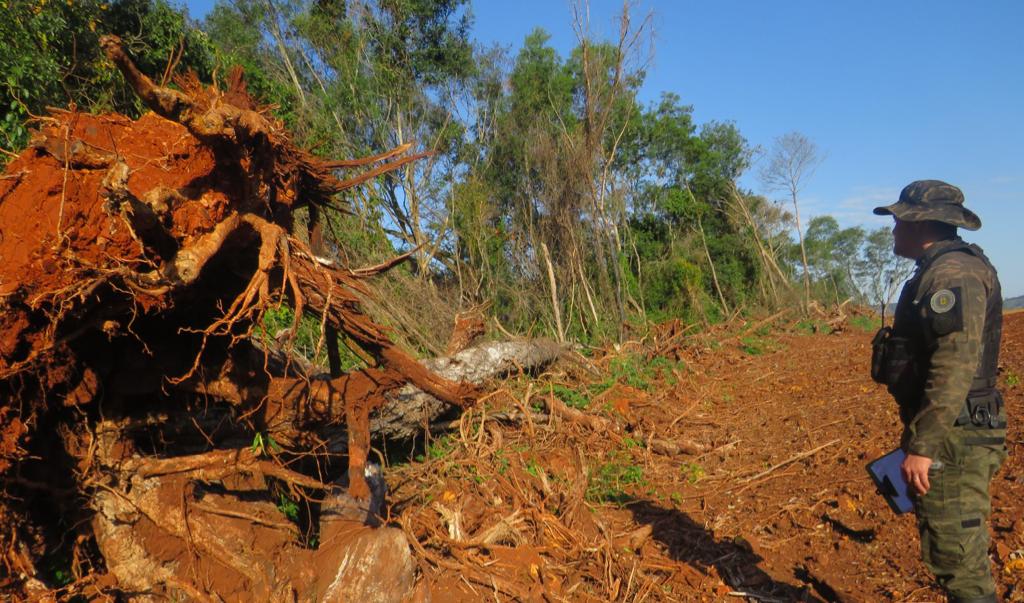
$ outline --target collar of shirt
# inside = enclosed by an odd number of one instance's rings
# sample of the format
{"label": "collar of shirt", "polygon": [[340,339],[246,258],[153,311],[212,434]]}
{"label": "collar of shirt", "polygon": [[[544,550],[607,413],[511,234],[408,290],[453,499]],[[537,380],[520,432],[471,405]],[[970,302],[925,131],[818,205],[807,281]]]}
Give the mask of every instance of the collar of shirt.
{"label": "collar of shirt", "polygon": [[934,242],[931,246],[928,247],[925,251],[916,261],[918,268],[927,263],[938,254],[950,246],[963,244],[963,240],[959,237],[955,237],[953,238]]}

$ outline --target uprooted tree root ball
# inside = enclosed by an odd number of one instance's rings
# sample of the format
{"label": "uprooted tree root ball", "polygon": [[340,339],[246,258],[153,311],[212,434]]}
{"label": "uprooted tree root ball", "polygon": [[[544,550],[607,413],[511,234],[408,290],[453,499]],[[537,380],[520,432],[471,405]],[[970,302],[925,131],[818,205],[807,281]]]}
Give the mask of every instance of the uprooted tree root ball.
{"label": "uprooted tree root ball", "polygon": [[[102,47],[152,112],[135,121],[121,116],[55,111],[41,121],[31,145],[0,177],[0,453],[0,519],[13,528],[0,536],[4,586],[35,598],[48,590],[39,579],[48,563],[67,568],[47,581],[73,582],[63,593],[129,592],[204,600],[301,600],[359,588],[408,592],[411,582],[375,586],[367,568],[346,568],[345,551],[379,547],[381,563],[413,569],[401,531],[369,538],[357,528],[339,529],[331,518],[366,520],[381,501],[366,463],[370,445],[370,413],[385,403],[387,394],[409,384],[447,404],[464,407],[476,399],[477,387],[440,377],[397,346],[361,308],[360,299],[370,294],[363,282],[405,258],[357,271],[317,257],[293,232],[296,209],[307,206],[328,207],[337,203],[337,193],[416,159],[405,146],[364,160],[325,162],[294,146],[279,124],[249,99],[239,72],[232,75],[227,91],[202,87],[194,76],[177,79],[178,89],[157,86],[133,65],[116,38],[106,37]],[[287,353],[302,314],[316,315],[325,334],[343,334],[372,360],[366,368],[332,376],[315,373]],[[260,328],[263,312],[284,303],[295,310],[292,330],[272,339]],[[316,505],[320,525],[297,535],[296,523],[281,521],[281,503]],[[347,444],[347,471],[329,465],[339,441]],[[57,518],[65,541],[40,526]],[[343,181],[334,175],[341,168],[365,168]]]}

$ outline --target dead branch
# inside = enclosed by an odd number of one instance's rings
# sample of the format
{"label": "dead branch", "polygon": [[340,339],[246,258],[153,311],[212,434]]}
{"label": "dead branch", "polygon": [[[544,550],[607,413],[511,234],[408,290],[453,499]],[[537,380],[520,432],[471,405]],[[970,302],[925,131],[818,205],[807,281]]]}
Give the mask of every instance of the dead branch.
{"label": "dead branch", "polygon": [[788,465],[799,460],[812,456],[821,450],[827,447],[840,442],[840,439],[836,439],[809,450],[793,456],[788,459],[769,468],[753,476],[743,479],[741,483],[747,483],[755,481],[773,472],[778,469]]}

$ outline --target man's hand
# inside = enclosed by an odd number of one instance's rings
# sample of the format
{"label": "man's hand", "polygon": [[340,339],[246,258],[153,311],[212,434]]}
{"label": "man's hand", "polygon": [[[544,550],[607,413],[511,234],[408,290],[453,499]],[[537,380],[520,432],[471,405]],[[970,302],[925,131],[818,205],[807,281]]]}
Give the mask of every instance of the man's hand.
{"label": "man's hand", "polygon": [[920,495],[926,494],[930,488],[930,483],[928,477],[928,471],[932,464],[931,458],[908,453],[901,466],[901,471],[904,478],[910,487]]}

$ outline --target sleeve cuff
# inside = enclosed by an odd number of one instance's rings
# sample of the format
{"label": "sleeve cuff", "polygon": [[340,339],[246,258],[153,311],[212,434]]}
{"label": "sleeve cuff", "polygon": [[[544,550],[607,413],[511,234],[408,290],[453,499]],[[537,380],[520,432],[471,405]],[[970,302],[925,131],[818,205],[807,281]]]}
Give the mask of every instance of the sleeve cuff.
{"label": "sleeve cuff", "polygon": [[938,442],[933,443],[928,441],[919,440],[916,436],[911,438],[906,447],[905,453],[929,458],[934,460],[937,456],[940,446]]}

